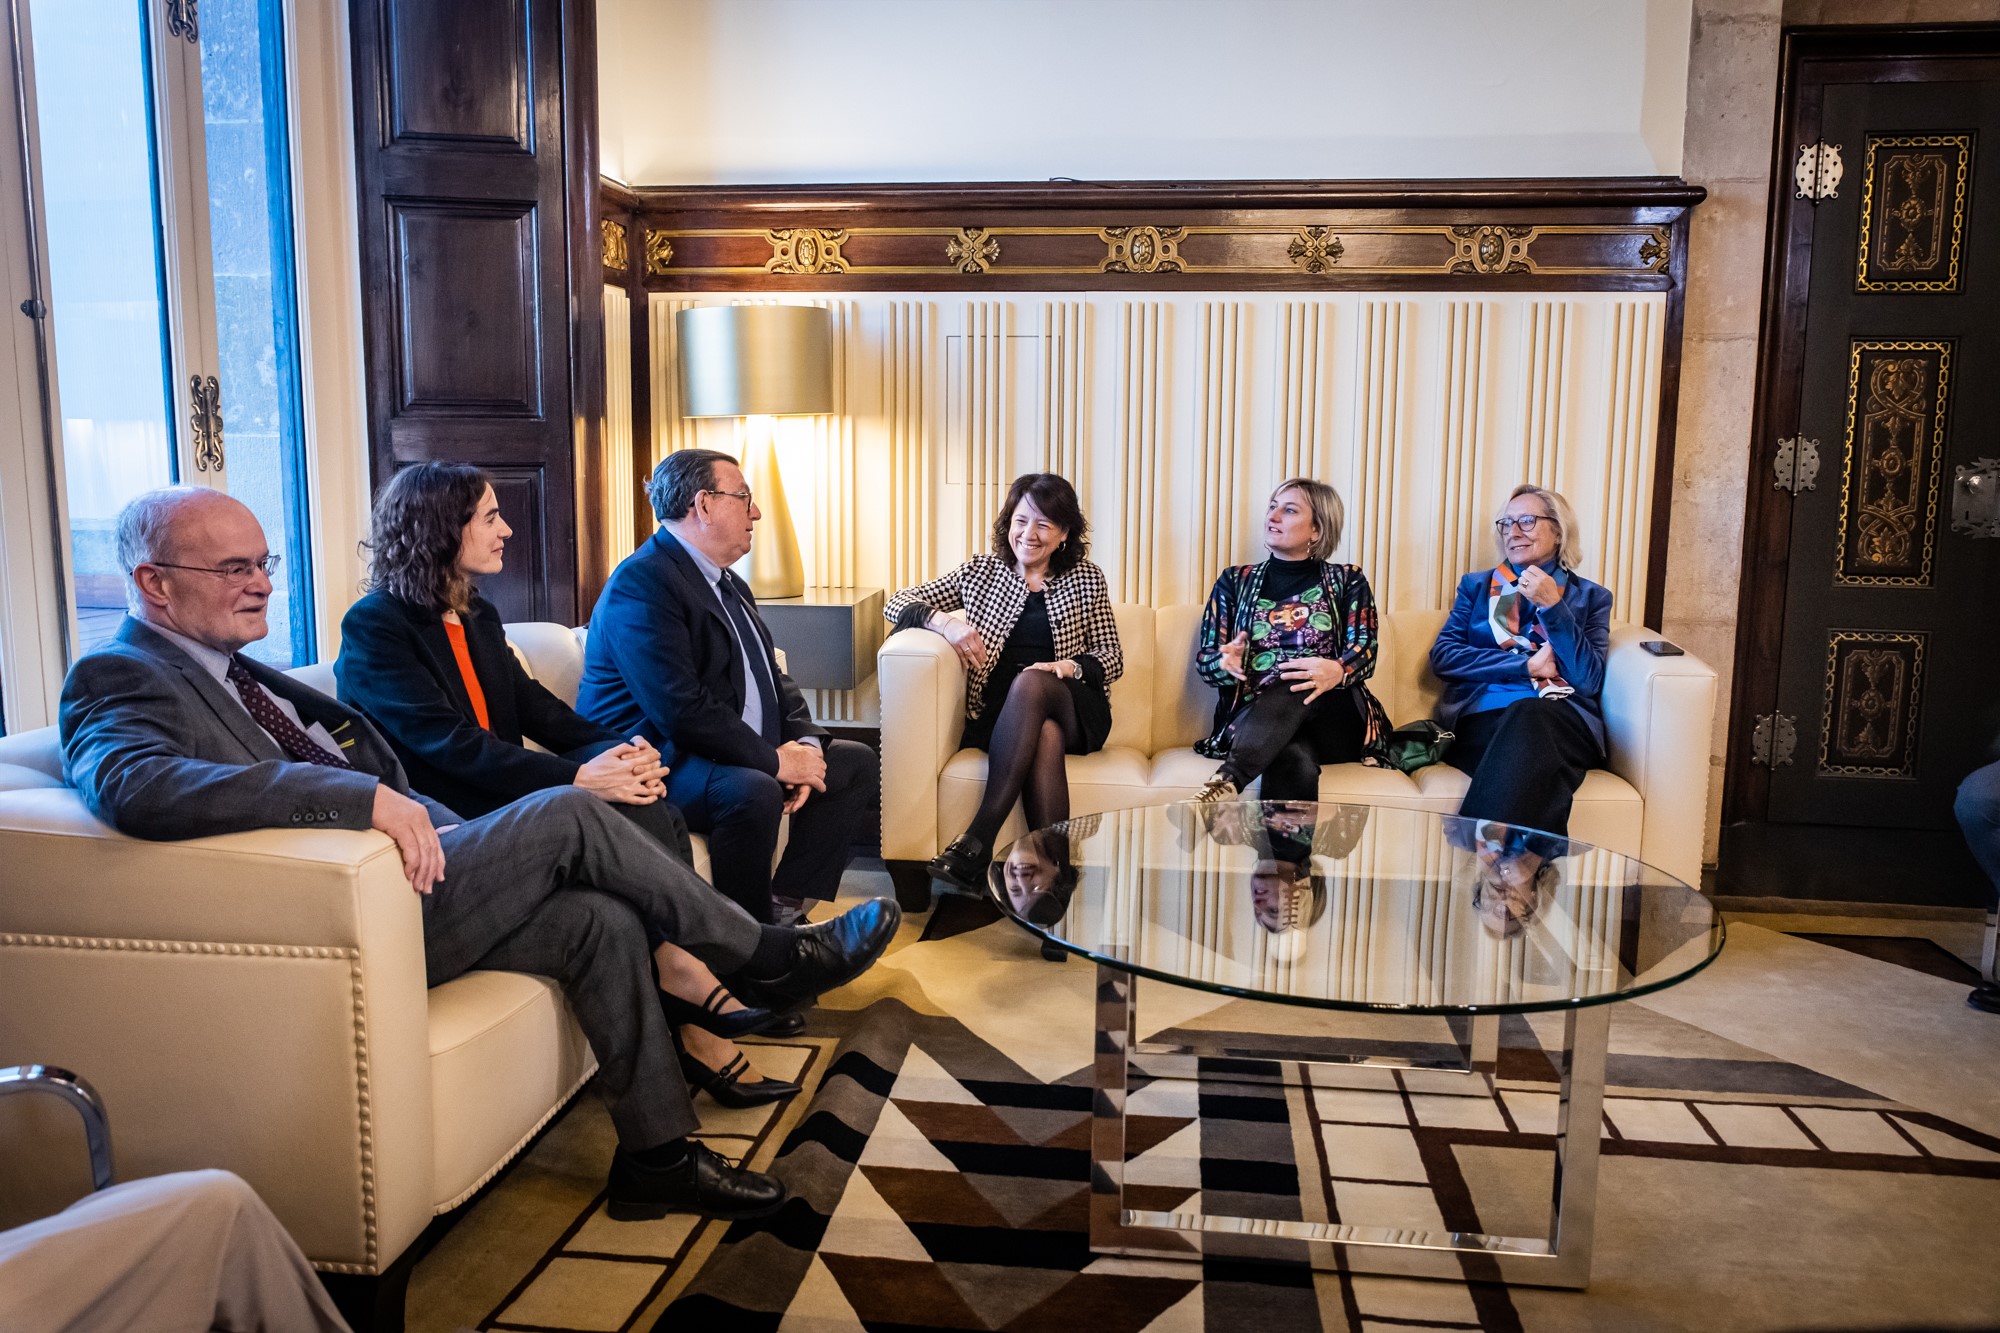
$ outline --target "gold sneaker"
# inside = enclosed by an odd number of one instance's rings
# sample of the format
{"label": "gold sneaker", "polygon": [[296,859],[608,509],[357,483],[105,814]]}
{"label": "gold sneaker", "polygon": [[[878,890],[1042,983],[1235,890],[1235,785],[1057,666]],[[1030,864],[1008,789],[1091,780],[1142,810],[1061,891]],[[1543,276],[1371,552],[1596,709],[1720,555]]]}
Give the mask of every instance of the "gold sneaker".
{"label": "gold sneaker", "polygon": [[1240,797],[1240,792],[1236,784],[1221,773],[1221,771],[1211,775],[1192,799],[1196,804],[1212,804],[1237,801]]}

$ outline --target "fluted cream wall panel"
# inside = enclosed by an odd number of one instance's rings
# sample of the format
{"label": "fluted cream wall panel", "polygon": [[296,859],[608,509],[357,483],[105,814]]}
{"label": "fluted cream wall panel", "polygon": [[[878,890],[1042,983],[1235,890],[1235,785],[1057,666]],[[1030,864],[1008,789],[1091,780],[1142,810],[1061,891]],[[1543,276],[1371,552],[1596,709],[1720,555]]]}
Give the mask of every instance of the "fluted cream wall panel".
{"label": "fluted cream wall panel", "polygon": [[1327,301],[1285,301],[1276,310],[1276,324],[1273,444],[1276,456],[1269,472],[1272,485],[1292,476],[1329,476],[1330,422],[1332,395],[1328,362],[1336,308]]}
{"label": "fluted cream wall panel", "polygon": [[[1037,467],[1060,471],[1077,486],[1115,599],[1158,605],[1201,600],[1219,567],[1261,556],[1261,511],[1271,486],[1289,474],[1317,475],[1341,489],[1349,519],[1337,558],[1361,563],[1384,609],[1445,608],[1459,575],[1493,560],[1489,521],[1510,486],[1531,477],[1560,487],[1578,511],[1583,572],[1612,588],[1619,618],[1639,616],[1650,546],[1664,296],[1617,293],[1331,293],[1321,298],[1231,292],[1148,295],[1012,293],[975,301],[923,293],[785,297],[831,304],[838,322],[844,414],[781,432],[781,460],[811,579],[900,589],[986,548],[992,514],[1013,476]],[[651,297],[655,439],[662,450],[698,444],[737,448],[737,423],[689,421],[677,415],[672,311],[740,297]]]}
{"label": "fluted cream wall panel", "polygon": [[1213,301],[1200,304],[1197,330],[1195,404],[1192,421],[1195,478],[1186,500],[1185,530],[1189,535],[1183,599],[1203,589],[1219,568],[1234,562],[1247,534],[1246,493],[1255,480],[1244,476],[1246,436],[1243,330],[1248,307],[1241,301]]}
{"label": "fluted cream wall panel", "polygon": [[1156,574],[1176,538],[1184,542],[1191,534],[1174,531],[1171,522],[1161,523],[1165,475],[1168,464],[1166,398],[1168,382],[1166,301],[1122,301],[1118,303],[1119,331],[1115,371],[1117,423],[1114,445],[1118,478],[1116,515],[1099,521],[1115,523],[1115,547],[1104,541],[1098,548],[1116,550],[1110,575],[1119,600],[1158,605],[1181,591],[1171,587],[1162,590]]}
{"label": "fluted cream wall panel", "polygon": [[648,297],[651,405],[655,464],[669,453],[697,446],[700,422],[682,416],[678,375],[678,343],[676,315],[681,310],[713,302],[655,293]]}
{"label": "fluted cream wall panel", "polygon": [[638,538],[635,528],[634,488],[644,483],[633,475],[633,377],[631,347],[631,300],[626,290],[607,285],[603,292],[605,331],[606,409],[602,446],[607,547],[612,563],[621,560],[635,549]]}
{"label": "fluted cream wall panel", "polygon": [[1476,566],[1489,548],[1478,466],[1485,453],[1489,374],[1487,344],[1489,305],[1485,302],[1453,301],[1439,309],[1442,325],[1439,338],[1436,500],[1437,518],[1431,567],[1433,596],[1428,604],[1431,609],[1449,609],[1459,576]]}
{"label": "fluted cream wall panel", "polygon": [[1089,505],[1089,487],[1084,465],[1086,419],[1084,394],[1089,306],[1079,300],[1043,302],[1041,323],[1040,442],[1039,468],[1070,479],[1087,513]]}

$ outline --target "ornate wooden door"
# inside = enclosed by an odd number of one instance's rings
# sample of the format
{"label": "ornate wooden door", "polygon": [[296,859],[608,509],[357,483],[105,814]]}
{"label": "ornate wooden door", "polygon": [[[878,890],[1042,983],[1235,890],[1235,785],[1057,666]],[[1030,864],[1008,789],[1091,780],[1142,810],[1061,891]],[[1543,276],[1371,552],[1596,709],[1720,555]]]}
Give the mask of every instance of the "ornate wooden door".
{"label": "ornate wooden door", "polygon": [[2000,455],[2000,69],[1994,61],[1915,60],[1829,64],[1791,90],[1788,197],[1778,208],[1782,294],[1765,373],[1791,381],[1791,412],[1782,385],[1766,396],[1758,465],[1763,507],[1784,504],[1782,609],[1745,598],[1752,673],[1760,631],[1773,642],[1769,678],[1744,677],[1734,735],[1753,799],[1737,806],[1774,824],[1826,826],[1822,847],[1852,847],[1863,830],[1903,830],[1937,867],[1953,863],[1952,792],[2000,738],[2000,540],[1953,528],[1953,500],[1982,458]]}

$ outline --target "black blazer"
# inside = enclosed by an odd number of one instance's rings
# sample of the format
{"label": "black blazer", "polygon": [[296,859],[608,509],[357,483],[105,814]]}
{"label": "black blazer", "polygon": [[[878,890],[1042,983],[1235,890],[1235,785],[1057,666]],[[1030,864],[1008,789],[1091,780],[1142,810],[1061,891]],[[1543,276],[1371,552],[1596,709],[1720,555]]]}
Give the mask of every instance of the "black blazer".
{"label": "black blazer", "polygon": [[[662,529],[617,567],[600,596],[591,617],[577,711],[622,735],[643,734],[657,746],[668,766],[679,766],[687,755],[776,775],[777,751],[742,721],[747,689],[742,655],[714,590],[677,539]],[[763,652],[778,691],[783,741],[828,735],[812,719],[808,705],[791,679],[777,668],[772,641],[759,616],[752,616],[760,643],[749,647]]]}
{"label": "black blazer", "polygon": [[[342,621],[342,647],[334,668],[340,699],[365,715],[388,739],[414,787],[473,819],[536,791],[572,784],[582,762],[625,738],[585,720],[526,673],[507,644],[497,609],[476,595],[464,620],[468,651],[486,701],[491,731],[479,727],[441,616],[378,590],[355,602]],[[525,748],[524,736],[555,753],[542,753]]]}

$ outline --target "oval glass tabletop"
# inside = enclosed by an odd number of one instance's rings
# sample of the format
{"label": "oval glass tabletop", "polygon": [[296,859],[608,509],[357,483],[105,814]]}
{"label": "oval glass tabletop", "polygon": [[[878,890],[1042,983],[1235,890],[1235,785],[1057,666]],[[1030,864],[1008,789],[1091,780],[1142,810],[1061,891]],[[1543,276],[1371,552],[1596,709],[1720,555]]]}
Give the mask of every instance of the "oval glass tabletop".
{"label": "oval glass tabletop", "polygon": [[1721,950],[1725,931],[1711,904],[1697,890],[1637,859],[1557,836],[1453,815],[1375,806],[1248,801],[1157,806],[1087,816],[1029,833],[1003,850],[990,869],[989,892],[1004,914],[1064,949],[1115,968],[1176,984],[1280,1003],[1324,1008],[1448,1014],[1549,1011],[1625,999],[1675,984],[1703,968]]}

